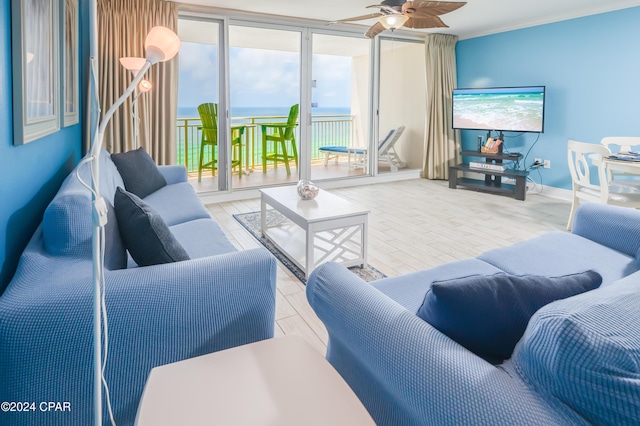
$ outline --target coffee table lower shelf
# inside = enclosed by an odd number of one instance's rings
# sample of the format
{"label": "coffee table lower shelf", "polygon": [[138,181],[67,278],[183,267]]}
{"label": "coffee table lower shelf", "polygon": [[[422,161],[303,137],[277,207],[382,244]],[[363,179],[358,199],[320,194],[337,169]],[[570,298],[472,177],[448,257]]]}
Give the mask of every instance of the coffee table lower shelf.
{"label": "coffee table lower shelf", "polygon": [[[351,224],[342,228],[327,229],[317,232],[312,230],[306,231],[283,217],[283,222],[276,226],[270,226],[262,231],[263,236],[270,240],[286,257],[305,273],[306,279],[317,265],[331,261],[341,262],[345,267],[360,265],[366,266],[366,258],[362,241],[365,231],[362,223]],[[307,263],[307,241],[313,248],[311,261]],[[274,210],[270,210],[273,214],[277,214]]]}

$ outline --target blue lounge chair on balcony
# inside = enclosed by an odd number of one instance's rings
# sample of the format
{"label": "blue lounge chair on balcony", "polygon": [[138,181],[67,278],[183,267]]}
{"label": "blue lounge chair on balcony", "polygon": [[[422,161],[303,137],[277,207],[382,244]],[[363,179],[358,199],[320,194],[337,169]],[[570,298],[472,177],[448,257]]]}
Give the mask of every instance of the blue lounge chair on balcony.
{"label": "blue lounge chair on balcony", "polygon": [[[394,172],[401,168],[405,167],[406,163],[401,160],[394,147],[395,144],[405,130],[405,126],[401,126],[396,129],[392,129],[383,140],[380,141],[378,148],[378,160],[387,162],[392,172]],[[337,163],[339,155],[347,155],[349,166],[355,165],[364,167],[366,163],[366,159],[367,149],[358,147],[334,146],[319,147],[319,151],[325,153],[325,166],[327,165],[330,158],[335,157]],[[352,156],[356,160],[352,165]]]}

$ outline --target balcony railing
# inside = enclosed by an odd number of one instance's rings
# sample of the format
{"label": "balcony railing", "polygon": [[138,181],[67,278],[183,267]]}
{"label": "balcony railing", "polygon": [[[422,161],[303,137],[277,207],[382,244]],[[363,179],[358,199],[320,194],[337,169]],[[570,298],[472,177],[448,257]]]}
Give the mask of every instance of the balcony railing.
{"label": "balcony railing", "polygon": [[[319,148],[330,145],[339,146],[353,146],[355,138],[354,115],[342,114],[338,115],[312,115],[311,138],[311,159],[317,159],[324,158],[324,154],[320,153]],[[189,172],[197,171],[201,138],[201,122],[199,118],[177,118],[177,163],[185,165]],[[246,149],[248,153],[248,164],[251,169],[262,165],[262,130],[260,123],[286,122],[287,116],[262,116],[258,117],[232,117],[231,126],[246,125],[245,137]],[[299,130],[296,130],[296,138],[298,142],[298,153],[299,151]]]}

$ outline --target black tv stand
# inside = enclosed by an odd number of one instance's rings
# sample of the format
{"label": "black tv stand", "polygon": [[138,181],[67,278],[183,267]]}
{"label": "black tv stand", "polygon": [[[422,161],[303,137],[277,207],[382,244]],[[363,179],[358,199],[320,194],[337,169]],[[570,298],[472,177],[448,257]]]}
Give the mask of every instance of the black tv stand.
{"label": "black tv stand", "polygon": [[[513,196],[515,199],[524,201],[526,193],[526,183],[528,172],[524,170],[505,169],[504,171],[478,168],[473,168],[468,165],[463,163],[455,166],[451,166],[449,172],[449,188],[456,189],[458,185],[471,189],[479,191]],[[461,155],[465,157],[477,157],[484,158],[487,164],[503,165],[503,161],[519,161],[523,154],[505,154],[501,152],[494,154],[478,152],[479,151],[462,151]],[[459,172],[470,172],[484,174],[485,180],[472,179],[458,176]],[[511,178],[515,180],[515,185],[502,183],[502,177]]]}

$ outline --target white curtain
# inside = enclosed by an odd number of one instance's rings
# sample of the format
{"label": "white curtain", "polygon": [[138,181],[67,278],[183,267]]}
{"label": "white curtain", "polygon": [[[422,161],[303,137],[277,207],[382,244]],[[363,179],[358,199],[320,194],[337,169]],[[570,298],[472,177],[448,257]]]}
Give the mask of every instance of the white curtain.
{"label": "white curtain", "polygon": [[56,75],[54,69],[56,63],[53,56],[56,51],[52,49],[52,36],[55,29],[52,25],[54,11],[50,2],[39,0],[24,0],[23,7],[26,18],[24,24],[24,33],[26,72],[28,84],[26,86],[26,112],[27,124],[31,121],[49,117],[54,114],[54,104],[56,100],[53,82]]}
{"label": "white curtain", "polygon": [[457,36],[441,34],[428,34],[425,42],[427,102],[427,111],[425,135],[425,156],[423,176],[428,179],[449,179],[449,167],[459,163],[460,151],[459,132],[452,130],[452,91],[456,86],[456,69],[455,46],[457,42]]}
{"label": "white curtain", "polygon": [[[177,33],[178,11],[178,4],[158,0],[98,0],[98,29],[99,95],[102,114],[113,104],[126,89],[134,76],[119,63],[120,57],[145,57],[144,42],[147,34],[153,26],[162,25]],[[150,92],[142,94],[138,99],[137,109],[140,120],[139,142],[158,164],[175,164],[176,150],[177,80],[178,64],[177,57],[169,61],[156,64],[148,71],[145,77],[154,86]],[[105,132],[104,146],[111,153],[125,152],[134,148],[134,124],[132,114],[132,96],[114,115]]]}

